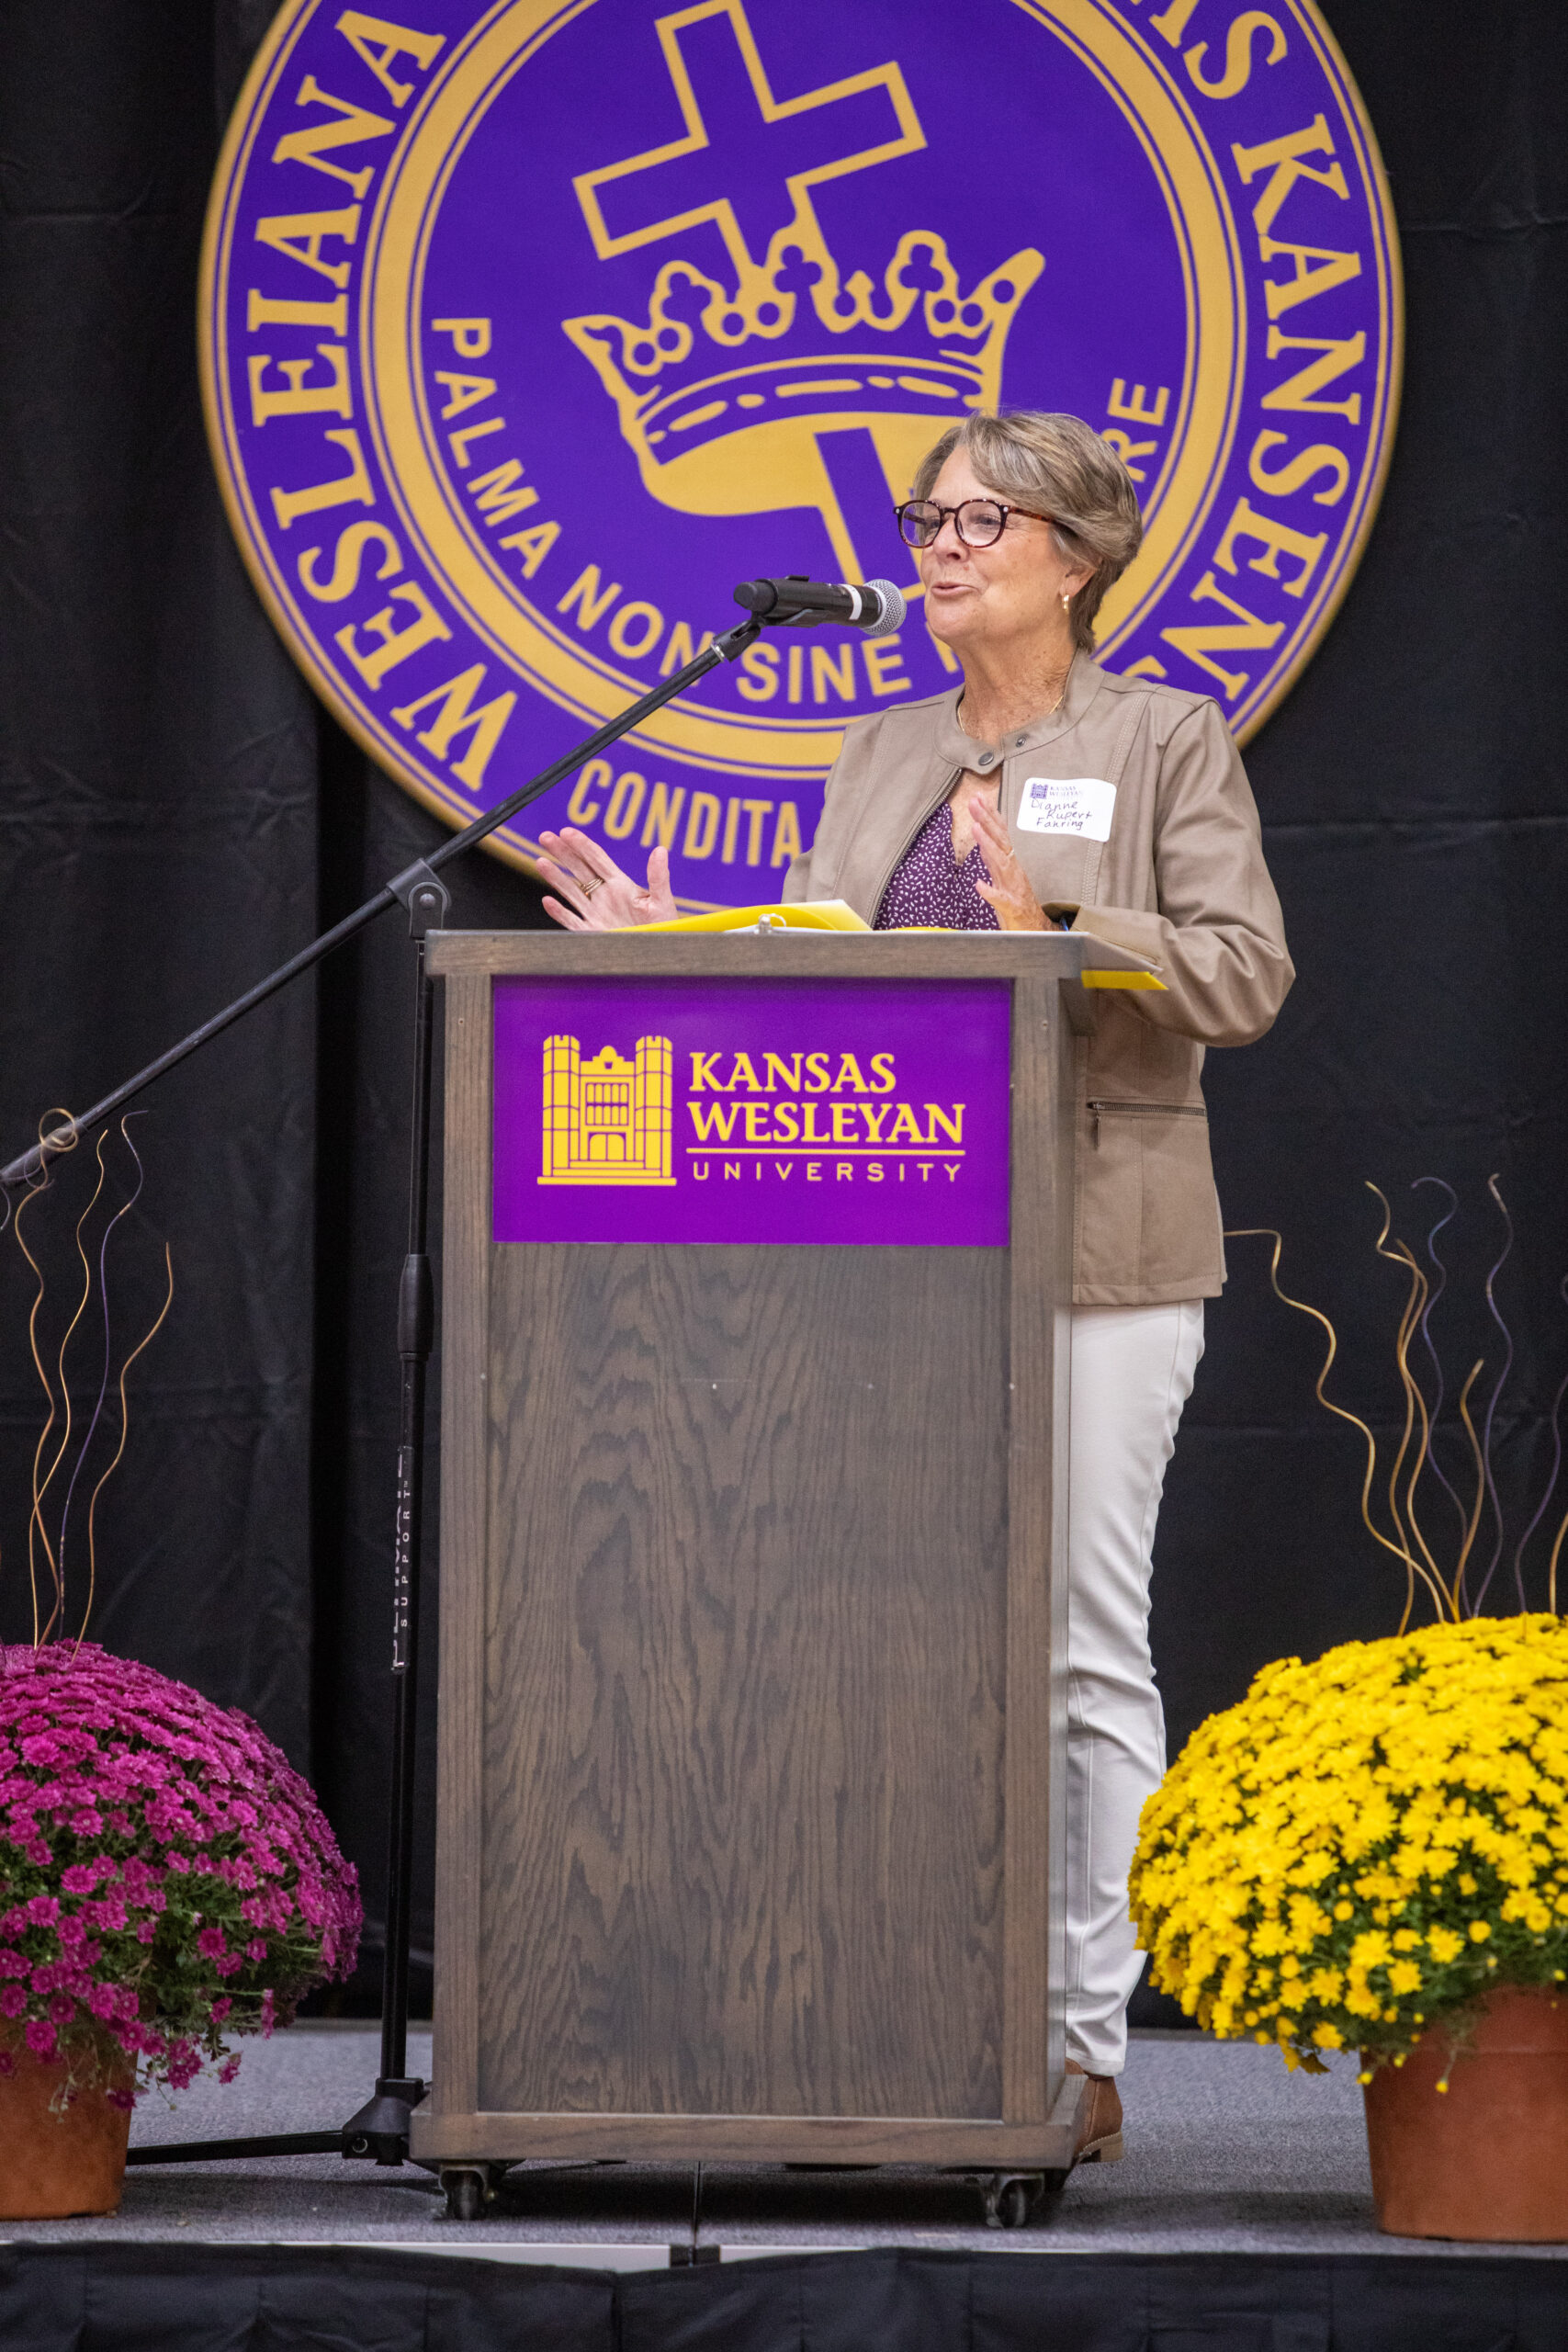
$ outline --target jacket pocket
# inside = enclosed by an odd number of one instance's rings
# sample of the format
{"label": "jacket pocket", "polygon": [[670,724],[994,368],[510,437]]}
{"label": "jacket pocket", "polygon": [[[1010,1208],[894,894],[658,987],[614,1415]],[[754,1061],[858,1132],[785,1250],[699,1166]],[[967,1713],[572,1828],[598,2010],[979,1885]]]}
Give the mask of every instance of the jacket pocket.
{"label": "jacket pocket", "polygon": [[1085,1299],[1110,1304],[1214,1295],[1223,1282],[1220,1220],[1211,1162],[1207,1113],[1201,1103],[1091,1094],[1084,1104],[1089,1118],[1078,1127],[1077,1291]]}
{"label": "jacket pocket", "polygon": [[1136,1118],[1185,1118],[1207,1121],[1207,1108],[1201,1104],[1183,1104],[1156,1101],[1132,1100],[1120,1098],[1090,1098],[1084,1103],[1090,1119],[1091,1139],[1099,1147],[1101,1116],[1129,1116]]}

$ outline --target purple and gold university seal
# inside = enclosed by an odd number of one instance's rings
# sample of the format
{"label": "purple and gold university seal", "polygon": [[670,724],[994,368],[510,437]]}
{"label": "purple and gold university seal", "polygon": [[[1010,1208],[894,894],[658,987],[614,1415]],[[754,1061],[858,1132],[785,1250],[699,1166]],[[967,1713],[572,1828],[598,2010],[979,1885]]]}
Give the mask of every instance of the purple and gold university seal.
{"label": "purple and gold university seal", "polygon": [[[527,824],[577,822],[633,865],[663,842],[679,895],[694,907],[758,902],[812,832],[845,721],[950,684],[953,663],[923,627],[915,572],[890,512],[936,435],[977,405],[1071,410],[1108,434],[1138,481],[1148,536],[1100,618],[1105,663],[1213,695],[1244,739],[1290,689],[1343,596],[1372,519],[1393,439],[1402,351],[1398,247],[1373,135],[1344,63],[1311,0],[860,0],[763,9],[753,0],[394,1],[390,17],[321,0],[286,0],[248,81],[222,153],[209,218],[201,318],[211,444],[235,533],[269,611],[320,694],[386,770],[455,824],[496,801],[728,626],[734,582],[757,573],[893,579],[912,601],[897,640],[828,629],[760,644],[527,813]],[[497,839],[525,861],[531,833]]]}

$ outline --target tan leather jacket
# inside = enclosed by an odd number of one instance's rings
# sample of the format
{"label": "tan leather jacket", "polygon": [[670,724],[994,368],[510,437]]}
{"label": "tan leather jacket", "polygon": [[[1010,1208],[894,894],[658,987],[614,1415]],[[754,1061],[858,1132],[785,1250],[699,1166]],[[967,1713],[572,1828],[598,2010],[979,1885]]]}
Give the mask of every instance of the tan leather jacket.
{"label": "tan leather jacket", "polygon": [[[1020,861],[1047,911],[1076,911],[1073,925],[1147,958],[1167,990],[1097,994],[1092,1034],[1077,1041],[1079,1117],[1074,1300],[1078,1305],[1140,1305],[1217,1295],[1226,1272],[1200,1077],[1206,1046],[1247,1045],[1268,1031],[1293,979],[1278,899],[1263,860],[1257,812],[1236,747],[1214,702],[1149,680],[1111,674],[1080,653],[1056,713],[997,744],[976,743],[958,726],[956,691],[852,724],[828,785],[823,816],[812,849],[793,863],[784,888],[787,899],[842,898],[872,924],[896,864],[964,769],[1002,774],[1001,806]],[[1092,780],[1115,789],[1107,838],[1030,829],[1029,817],[1061,822],[1061,810],[1025,788],[1032,779]],[[1104,790],[1076,797],[1078,810],[1107,808]]]}

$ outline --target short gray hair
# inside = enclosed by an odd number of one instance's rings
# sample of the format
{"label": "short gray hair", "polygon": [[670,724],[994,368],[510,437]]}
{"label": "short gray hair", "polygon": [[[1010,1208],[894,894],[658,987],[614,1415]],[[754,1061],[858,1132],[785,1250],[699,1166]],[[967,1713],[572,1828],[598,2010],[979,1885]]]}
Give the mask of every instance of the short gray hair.
{"label": "short gray hair", "polygon": [[1135,555],[1144,532],[1137,495],[1126,465],[1107,441],[1082,420],[1071,414],[1021,410],[977,413],[946,431],[923,459],[915,476],[911,496],[927,500],[948,457],[961,447],[968,454],[976,477],[1001,499],[1045,510],[1055,518],[1055,538],[1064,560],[1092,566],[1092,576],[1073,600],[1071,618],[1075,644],[1088,652],[1094,645],[1094,621],[1104,596]]}

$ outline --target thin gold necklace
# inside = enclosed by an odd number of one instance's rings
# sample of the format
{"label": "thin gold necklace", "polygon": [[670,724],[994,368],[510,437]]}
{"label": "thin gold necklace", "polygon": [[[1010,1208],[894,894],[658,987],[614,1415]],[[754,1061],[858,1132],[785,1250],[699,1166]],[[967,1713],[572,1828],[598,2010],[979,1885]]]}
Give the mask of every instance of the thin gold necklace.
{"label": "thin gold necklace", "polygon": [[[1060,679],[1055,699],[1046,709],[1026,723],[1023,732],[1030,727],[1038,725],[1059,710],[1065,698],[1066,687],[1070,678],[1072,664],[1070,661],[1068,667]],[[962,695],[956,708],[961,713],[963,707]],[[982,740],[969,737],[970,741],[978,741]]]}

